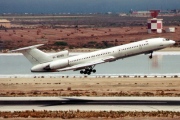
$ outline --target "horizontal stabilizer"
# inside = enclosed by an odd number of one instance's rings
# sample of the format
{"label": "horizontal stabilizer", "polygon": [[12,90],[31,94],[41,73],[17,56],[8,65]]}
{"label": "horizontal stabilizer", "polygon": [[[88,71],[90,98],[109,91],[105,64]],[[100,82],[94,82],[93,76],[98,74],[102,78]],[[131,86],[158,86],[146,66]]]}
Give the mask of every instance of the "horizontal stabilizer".
{"label": "horizontal stabilizer", "polygon": [[39,46],[43,46],[45,44],[40,44],[36,45],[25,47],[14,50],[12,50],[12,52],[21,51],[31,49],[39,47]]}

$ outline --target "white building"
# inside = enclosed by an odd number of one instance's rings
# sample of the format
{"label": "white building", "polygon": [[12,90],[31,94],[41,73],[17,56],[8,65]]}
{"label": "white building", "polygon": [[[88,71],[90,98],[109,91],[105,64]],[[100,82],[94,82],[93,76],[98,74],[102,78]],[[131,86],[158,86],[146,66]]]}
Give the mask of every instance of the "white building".
{"label": "white building", "polygon": [[4,19],[0,19],[0,27],[11,28],[11,22],[8,20]]}
{"label": "white building", "polygon": [[138,17],[150,17],[151,13],[150,11],[132,11],[131,14],[131,16]]}

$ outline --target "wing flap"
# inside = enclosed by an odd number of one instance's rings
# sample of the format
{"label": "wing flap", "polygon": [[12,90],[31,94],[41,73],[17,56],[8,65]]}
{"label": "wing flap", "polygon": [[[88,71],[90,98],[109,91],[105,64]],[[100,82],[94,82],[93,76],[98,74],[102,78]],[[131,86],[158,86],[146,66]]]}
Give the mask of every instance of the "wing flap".
{"label": "wing flap", "polygon": [[58,70],[61,71],[73,70],[76,71],[74,70],[79,70],[84,68],[87,67],[92,66],[98,64],[106,62],[104,61],[96,61],[98,62],[84,63],[80,64],[72,66],[73,67],[68,67],[61,69]]}
{"label": "wing flap", "polygon": [[101,59],[106,62],[110,62],[115,60],[115,57],[111,56],[110,56],[106,58]]}

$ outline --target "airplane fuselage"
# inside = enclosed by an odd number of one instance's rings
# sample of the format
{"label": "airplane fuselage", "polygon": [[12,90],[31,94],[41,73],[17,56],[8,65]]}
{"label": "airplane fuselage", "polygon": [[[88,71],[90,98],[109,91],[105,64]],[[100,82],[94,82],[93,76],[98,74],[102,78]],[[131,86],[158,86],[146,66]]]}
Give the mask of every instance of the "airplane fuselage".
{"label": "airplane fuselage", "polygon": [[159,45],[163,45],[161,43],[157,44],[158,43],[154,44],[152,41],[144,40],[146,41],[142,41],[128,44],[114,47],[106,49],[93,52],[69,58],[67,58],[69,61],[69,65],[72,66],[76,64],[80,64],[80,63],[94,60],[98,59],[105,58],[108,56],[113,56],[117,59],[120,59],[135,55],[140,54],[145,52],[149,52],[160,49],[164,48]]}

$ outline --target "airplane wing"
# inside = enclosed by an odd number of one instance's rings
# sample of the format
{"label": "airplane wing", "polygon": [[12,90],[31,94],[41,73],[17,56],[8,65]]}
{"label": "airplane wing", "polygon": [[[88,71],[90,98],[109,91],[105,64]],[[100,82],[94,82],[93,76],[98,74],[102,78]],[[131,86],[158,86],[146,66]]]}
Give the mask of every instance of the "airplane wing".
{"label": "airplane wing", "polygon": [[86,63],[84,63],[76,65],[69,67],[64,68],[62,69],[58,69],[58,71],[62,71],[75,70],[73,71],[84,69],[84,68],[99,64],[107,62],[110,62],[114,60],[116,58],[112,56],[107,56],[109,57],[104,58],[94,61]]}

